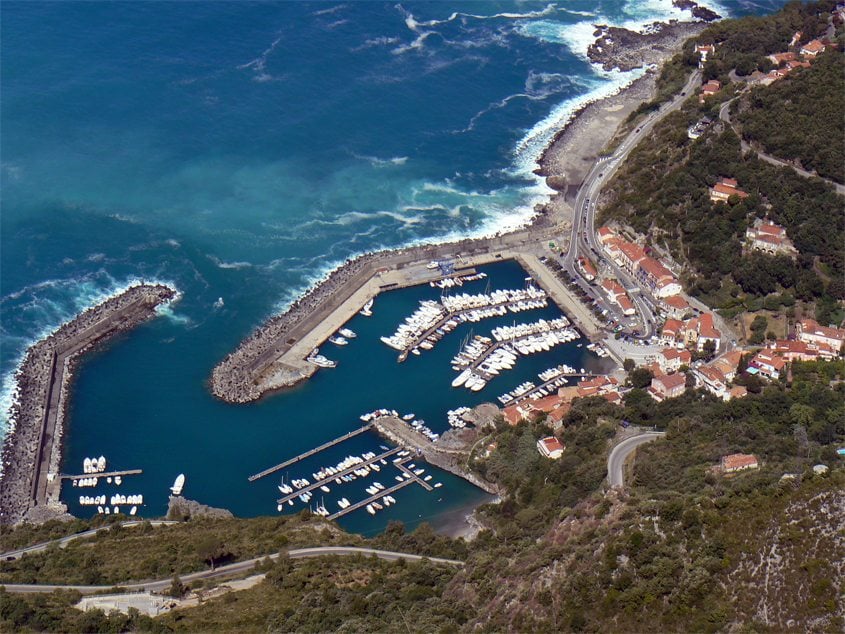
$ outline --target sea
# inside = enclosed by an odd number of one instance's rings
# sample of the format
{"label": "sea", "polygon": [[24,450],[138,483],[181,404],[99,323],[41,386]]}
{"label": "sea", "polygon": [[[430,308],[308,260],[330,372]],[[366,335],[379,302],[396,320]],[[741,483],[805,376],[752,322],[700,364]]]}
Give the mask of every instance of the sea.
{"label": "sea", "polygon": [[[78,495],[144,494],[139,516],[163,515],[170,485],[178,473],[186,474],[185,496],[247,516],[275,514],[279,480],[303,477],[350,454],[378,450],[383,441],[368,433],[274,476],[250,484],[246,477],[359,426],[359,415],[380,407],[414,413],[438,433],[446,430],[446,410],[489,400],[555,364],[599,368],[602,361],[575,343],[525,359],[478,394],[452,388],[449,361],[469,333],[482,334],[513,317],[460,327],[432,351],[398,364],[395,353],[378,340],[439,289],[420,287],[379,295],[371,318],[358,316],[348,325],[360,335],[344,348],[322,348],[337,364],[301,386],[240,407],[212,399],[207,388],[211,369],[248,334],[347,258],[366,251],[502,231],[525,222],[550,191],[533,172],[539,153],[584,104],[617,91],[643,72],[607,72],[590,63],[586,54],[597,23],[640,29],[656,21],[690,18],[668,0],[441,2],[3,2],[0,8],[0,193],[3,203],[0,218],[0,439],[13,431],[8,411],[14,396],[16,370],[28,346],[81,311],[140,280],[165,282],[178,288],[182,297],[154,320],[87,355],[76,372],[65,428],[63,473],[81,473],[83,458],[106,455],[111,469],[144,469],[120,485],[80,490],[66,485],[63,498],[76,515],[89,516],[96,510],[78,505]],[[412,485],[395,494],[398,504],[372,518],[361,510],[341,518],[341,525],[366,535],[380,531],[390,519],[443,525],[489,497],[457,477],[425,467],[443,486],[430,493]],[[511,262],[485,267],[489,277],[461,291],[522,287],[526,273]],[[783,5],[782,0],[703,2],[725,17],[769,13]],[[322,495],[331,511],[340,495],[360,500],[364,483]],[[518,315],[523,322],[560,314],[552,307]]]}

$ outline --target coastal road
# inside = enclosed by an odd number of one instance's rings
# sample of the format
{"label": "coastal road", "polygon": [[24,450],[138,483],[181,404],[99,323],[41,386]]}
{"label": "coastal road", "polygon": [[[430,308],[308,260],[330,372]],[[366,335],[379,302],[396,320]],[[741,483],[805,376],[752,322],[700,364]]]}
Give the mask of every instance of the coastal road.
{"label": "coastal road", "polygon": [[[107,530],[113,525],[106,525],[64,537],[59,539],[47,541],[20,549],[0,554],[0,561],[9,561],[18,559],[25,554],[37,552],[45,550],[52,544],[58,544],[59,548],[65,548],[68,543],[77,539],[95,536],[100,530]],[[134,520],[119,523],[122,528],[127,528],[144,524],[146,520]],[[152,520],[148,523],[153,526],[159,526],[176,524],[181,523],[176,521],[160,520]]]}
{"label": "coastal road", "polygon": [[665,436],[665,432],[644,432],[644,433],[634,436],[623,441],[614,447],[609,456],[607,464],[608,476],[608,482],[612,488],[619,488],[624,487],[623,472],[625,463],[629,455],[641,445]]}
{"label": "coastal road", "polygon": [[772,165],[779,167],[788,167],[804,178],[820,178],[835,189],[838,194],[845,195],[845,185],[840,184],[803,169],[789,162],[755,150],[751,145],[746,142],[730,117],[729,108],[732,102],[739,97],[734,98],[722,104],[719,111],[719,118],[730,126],[740,139],[742,152],[755,151],[758,157],[762,160]]}
{"label": "coastal road", "polygon": [[680,94],[644,119],[642,123],[621,142],[611,156],[598,159],[583,181],[576,197],[571,240],[564,261],[565,268],[577,279],[581,276],[575,264],[579,251],[590,257],[602,260],[628,291],[642,324],[641,338],[649,338],[657,328],[658,320],[655,307],[648,298],[648,291],[638,292],[639,286],[635,280],[606,256],[597,241],[595,224],[596,202],[603,188],[637,144],[645,138],[657,123],[670,113],[679,109],[701,79],[701,72],[696,70],[691,75]]}
{"label": "coastal road", "polygon": [[[464,566],[462,561],[366,548],[337,546],[294,549],[287,551],[288,558],[295,559],[328,556],[372,556],[389,561],[402,560],[411,561],[419,561],[426,559],[434,563],[455,566]],[[74,590],[86,595],[106,591],[118,586],[128,592],[139,592],[143,591],[160,592],[170,587],[172,580],[172,576],[165,579],[135,583],[124,583],[105,586],[32,584],[0,584],[6,591],[14,593],[48,593],[60,590]],[[259,563],[268,558],[274,560],[279,557],[279,552],[219,567],[214,570],[205,570],[178,576],[186,584],[198,579],[209,579],[241,574],[250,571]]]}

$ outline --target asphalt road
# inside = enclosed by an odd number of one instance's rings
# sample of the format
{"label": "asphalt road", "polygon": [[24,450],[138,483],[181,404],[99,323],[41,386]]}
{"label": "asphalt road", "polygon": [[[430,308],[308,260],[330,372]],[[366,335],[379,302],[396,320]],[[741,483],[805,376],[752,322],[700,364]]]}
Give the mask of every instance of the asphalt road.
{"label": "asphalt road", "polygon": [[639,435],[634,436],[623,441],[613,448],[608,458],[607,466],[608,472],[608,480],[611,487],[624,487],[623,475],[624,465],[629,455],[639,446],[665,436],[665,432],[645,432]]}
{"label": "asphalt road", "polygon": [[[0,561],[7,561],[19,559],[24,554],[42,551],[52,544],[56,543],[61,548],[65,548],[69,542],[82,538],[95,536],[100,530],[108,530],[110,526],[104,526],[98,528],[78,533],[62,538],[41,543],[24,548],[0,554]],[[120,522],[121,527],[126,528],[140,525],[145,523],[144,519]],[[152,520],[148,522],[153,526],[160,526],[180,523],[175,521],[157,520]]]}
{"label": "asphalt road", "polygon": [[[350,547],[315,547],[313,548],[292,549],[286,552],[291,559],[307,558],[334,555],[346,556],[353,555],[374,556],[380,559],[391,561],[402,559],[410,561],[419,561],[425,558],[434,563],[458,566],[465,565],[460,561],[366,548]],[[165,579],[136,583],[114,584],[106,586],[72,585],[12,584],[0,585],[11,593],[47,593],[59,590],[74,590],[84,594],[91,594],[108,590],[118,586],[128,592],[152,591],[159,592],[168,588],[172,582],[172,576]],[[275,559],[280,555],[278,553],[218,567],[214,570],[205,570],[179,576],[180,580],[186,584],[198,579],[208,579],[241,574],[252,570],[256,564],[268,558]]]}
{"label": "asphalt road", "polygon": [[580,279],[580,273],[575,265],[579,253],[583,253],[604,263],[613,273],[626,289],[637,311],[637,315],[642,326],[641,338],[649,338],[655,331],[659,324],[656,308],[646,292],[642,292],[636,281],[604,254],[596,239],[595,222],[596,202],[603,188],[616,172],[634,147],[650,133],[656,123],[672,112],[679,108],[700,82],[701,74],[697,69],[692,74],[680,94],[644,119],[642,123],[622,141],[611,156],[599,159],[584,179],[576,197],[572,233],[568,252],[564,258],[564,268],[577,279]]}

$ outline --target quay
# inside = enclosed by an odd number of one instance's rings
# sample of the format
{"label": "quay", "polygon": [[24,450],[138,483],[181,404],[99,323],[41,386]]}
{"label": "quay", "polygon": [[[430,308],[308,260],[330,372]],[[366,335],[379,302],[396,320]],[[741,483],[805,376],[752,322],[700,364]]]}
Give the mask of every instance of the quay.
{"label": "quay", "polygon": [[319,446],[298,455],[288,460],[248,477],[248,481],[252,482],[278,471],[298,462],[314,455],[326,449],[345,441],[366,431],[372,428],[373,424],[369,424],[329,441]]}
{"label": "quay", "polygon": [[102,472],[79,475],[71,475],[63,474],[57,477],[61,479],[74,480],[80,480],[86,478],[102,478],[118,476],[138,475],[143,473],[143,469],[131,469],[129,470]]}
{"label": "quay", "polygon": [[40,522],[66,515],[67,510],[60,500],[62,478],[58,477],[61,458],[61,441],[64,413],[67,406],[68,386],[77,358],[95,345],[119,333],[133,328],[156,315],[155,307],[178,298],[177,291],[164,285],[140,284],[132,287],[77,316],[54,332],[30,347],[16,377],[18,396],[12,408],[10,419],[14,421],[13,430],[8,436],[3,448],[3,471],[0,477],[0,524],[16,524],[23,521]]}
{"label": "quay", "polygon": [[356,470],[392,456],[404,449],[400,446],[387,451],[370,459],[355,464],[345,469],[316,482],[301,488],[277,500],[277,504],[283,504],[290,500],[297,498],[302,494],[308,492],[325,485],[332,484],[336,478],[340,478],[353,472]]}
{"label": "quay", "polygon": [[433,487],[426,482],[406,467],[405,463],[409,462],[413,458],[409,457],[404,460],[397,463],[395,463],[396,467],[406,475],[410,477],[407,478],[408,481],[414,481],[414,480],[429,492],[433,490]]}
{"label": "quay", "polygon": [[597,377],[598,375],[590,373],[563,373],[541,384],[521,395],[508,401],[503,406],[507,406],[518,405],[532,398],[542,389],[550,387],[555,387],[555,383],[564,378],[572,378],[574,377],[584,379]]}

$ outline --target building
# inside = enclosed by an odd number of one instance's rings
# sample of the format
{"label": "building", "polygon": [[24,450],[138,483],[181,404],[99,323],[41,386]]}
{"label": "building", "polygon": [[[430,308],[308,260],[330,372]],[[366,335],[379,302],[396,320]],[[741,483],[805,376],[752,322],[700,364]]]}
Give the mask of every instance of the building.
{"label": "building", "polygon": [[691,362],[691,353],[686,350],[679,350],[673,347],[669,347],[660,351],[657,356],[657,362],[661,371],[665,373],[674,372],[680,369],[681,366],[689,366]]}
{"label": "building", "polygon": [[708,342],[713,342],[714,346],[714,350],[718,350],[721,339],[721,332],[715,327],[712,313],[702,313],[698,319],[698,334],[696,342],[698,351],[703,351]]}
{"label": "building", "polygon": [[570,410],[572,397],[566,398],[559,394],[554,394],[536,399],[527,399],[519,403],[506,407],[503,411],[503,415],[508,424],[514,426],[521,422],[536,420],[546,413],[546,420],[556,429],[562,424],[562,420]]}
{"label": "building", "polygon": [[769,349],[763,349],[752,358],[746,371],[748,374],[757,375],[772,380],[778,379],[782,373],[786,365],[786,361],[779,355],[775,352]]}
{"label": "building", "polygon": [[661,299],[660,305],[663,311],[669,316],[675,319],[681,319],[691,312],[690,304],[679,294],[677,294]]}
{"label": "building", "polygon": [[679,294],[682,290],[681,286],[669,270],[661,263],[657,260],[649,256],[645,256],[636,264],[635,273],[638,281],[648,288],[653,295],[658,298],[664,298]]}
{"label": "building", "polygon": [[845,330],[834,327],[827,327],[819,325],[815,320],[809,319],[804,319],[799,321],[796,327],[796,333],[799,341],[805,342],[816,346],[821,356],[829,358],[839,356],[845,342]]}
{"label": "building", "polygon": [[818,359],[819,355],[819,351],[818,347],[803,341],[780,339],[769,343],[768,347],[773,351],[789,362],[797,360],[802,361],[813,361]]}
{"label": "building", "polygon": [[674,373],[653,378],[648,392],[656,401],[660,402],[666,399],[680,396],[685,392],[686,386],[686,376],[681,373]]}
{"label": "building", "polygon": [[803,36],[803,32],[801,31],[796,31],[792,37],[789,44],[789,47],[793,47],[797,45],[800,41],[801,37]]}
{"label": "building", "polygon": [[814,39],[801,47],[800,51],[801,55],[807,58],[814,58],[825,50],[826,46],[822,42],[817,39]]}
{"label": "building", "polygon": [[746,233],[746,245],[752,250],[756,250],[771,254],[783,254],[793,256],[798,253],[792,242],[787,236],[785,228],[776,224],[761,219],[757,219],[752,226],[747,228]]}
{"label": "building", "polygon": [[723,178],[711,188],[709,196],[712,202],[727,202],[731,196],[735,196],[745,199],[749,194],[738,188],[738,184],[736,180],[728,178]]}
{"label": "building", "polygon": [[665,322],[661,331],[660,341],[665,345],[670,345],[674,346],[683,340],[684,323],[676,319],[669,318]]}
{"label": "building", "polygon": [[591,379],[579,381],[577,385],[576,397],[583,398],[593,396],[600,396],[610,392],[615,391],[619,384],[618,380],[612,376],[601,375]]}
{"label": "building", "polygon": [[614,280],[608,279],[603,279],[601,285],[607,296],[609,301],[618,305],[622,311],[624,315],[634,315],[636,311],[633,303],[630,299],[625,290],[619,283]]}
{"label": "building", "polygon": [[721,457],[721,470],[725,473],[732,473],[749,469],[756,469],[760,467],[757,459],[755,455],[737,453]]}
{"label": "building", "polygon": [[794,52],[785,52],[783,53],[776,53],[768,56],[768,58],[771,62],[777,66],[783,63],[796,60],[798,58]]}
{"label": "building", "polygon": [[714,43],[709,45],[695,45],[695,53],[699,54],[699,59],[698,68],[703,69],[705,63],[706,63],[708,55],[713,53],[715,51],[715,47]]}
{"label": "building", "polygon": [[562,455],[566,447],[554,436],[549,437],[542,438],[537,441],[538,452],[545,457],[552,459],[559,459]]}
{"label": "building", "polygon": [[578,258],[578,266],[585,279],[588,281],[593,281],[597,275],[597,271],[595,267],[591,261],[587,258],[582,256]]}
{"label": "building", "polygon": [[742,349],[734,349],[725,353],[708,364],[720,372],[726,382],[734,381],[743,353]]}
{"label": "building", "polygon": [[717,80],[710,80],[701,86],[700,90],[699,99],[699,103],[704,103],[705,99],[710,96],[714,95],[720,91],[721,87],[721,83]]}

